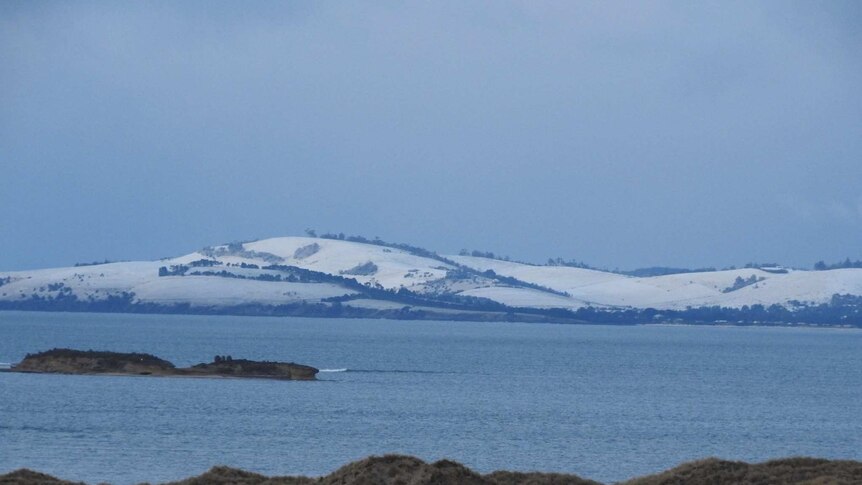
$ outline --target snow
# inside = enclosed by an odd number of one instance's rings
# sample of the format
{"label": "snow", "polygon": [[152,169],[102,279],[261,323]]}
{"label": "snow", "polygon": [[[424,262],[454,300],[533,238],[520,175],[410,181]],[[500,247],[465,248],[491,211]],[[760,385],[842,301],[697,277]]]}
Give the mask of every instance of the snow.
{"label": "snow", "polygon": [[158,277],[158,268],[165,264],[161,262],[123,262],[88,266],[48,269],[7,273],[1,277],[7,276],[12,278],[11,282],[0,287],[0,300],[10,300],[19,299],[21,295],[29,296],[35,293],[45,296],[55,295],[59,292],[48,290],[48,285],[60,283],[71,289],[73,294],[81,298],[92,297],[96,299],[106,298],[110,294],[115,294],[130,290],[134,286],[145,283]]}
{"label": "snow", "polygon": [[376,310],[398,310],[403,309],[407,304],[392,301],[368,299],[356,299],[347,301],[343,305],[352,307]]}
{"label": "snow", "polygon": [[671,309],[683,309],[689,306],[714,305],[727,298],[722,291],[733,285],[737,277],[747,278],[754,275],[760,278],[779,276],[774,274],[752,269],[698,273],[689,273],[640,278],[624,278],[577,288],[571,292],[573,297],[580,298],[595,304],[628,307]]}
{"label": "snow", "polygon": [[587,306],[585,302],[572,298],[529,288],[520,288],[497,286],[491,287],[484,287],[472,289],[460,292],[460,295],[486,298],[508,306],[519,307],[550,308],[562,308],[575,309]]}
{"label": "snow", "polygon": [[446,256],[446,258],[465,266],[481,271],[491,270],[500,275],[513,277],[522,281],[569,293],[578,288],[605,282],[625,279],[629,277],[612,273],[594,270],[561,266],[539,266],[471,256]]}
{"label": "snow", "polygon": [[[8,273],[0,276],[10,276],[14,281],[0,287],[0,300],[13,300],[32,295],[53,296],[60,292],[47,289],[50,284],[61,283],[80,299],[103,299],[112,294],[127,292],[134,293],[137,300],[144,302],[174,303],[185,302],[195,305],[230,305],[247,303],[276,304],[294,303],[302,300],[315,302],[323,298],[355,293],[335,285],[260,281],[208,276],[178,276],[158,277],[158,268],[195,260],[200,257],[153,262],[131,262]],[[218,270],[222,267],[209,268],[193,268],[193,270]],[[241,268],[228,268],[233,272],[241,272]]]}
{"label": "snow", "polygon": [[[862,269],[846,269],[826,271],[807,271],[789,270],[785,274],[749,268],[721,271],[690,273],[638,278],[593,270],[553,266],[537,266],[470,256],[449,256],[453,261],[480,271],[491,270],[499,274],[567,293],[577,302],[594,306],[626,307],[668,309],[684,309],[688,307],[710,306],[739,307],[760,304],[768,306],[774,304],[787,305],[792,301],[817,304],[828,302],[834,293],[862,295]],[[518,302],[504,290],[465,291],[464,294],[485,295],[502,303],[504,298]],[[761,281],[734,291],[723,291],[733,286],[736,278],[749,279],[752,275]],[[568,300],[558,300],[561,307],[568,307]],[[534,306],[544,306],[549,300],[537,301]]]}
{"label": "snow", "polygon": [[762,304],[767,306],[773,304],[786,305],[793,301],[818,304],[829,302],[834,294],[841,294],[862,295],[862,269],[840,269],[825,271],[795,271],[784,274],[775,274],[763,281],[723,295],[721,306],[740,307],[744,305]]}
{"label": "snow", "polygon": [[[409,288],[446,277],[448,265],[432,259],[415,256],[403,250],[368,244],[337,240],[303,237],[282,237],[251,242],[244,245],[245,250],[274,254],[284,259],[281,264],[337,275],[370,261],[378,267],[378,271],[372,275],[352,275],[344,274],[345,277],[353,278],[362,283],[378,283],[388,289]],[[312,244],[320,245],[320,249],[312,255],[304,258],[294,258],[295,251]],[[220,257],[219,260],[236,262],[251,261],[242,258]],[[255,264],[264,265],[270,264],[258,259]]]}
{"label": "snow", "polygon": [[[454,268],[435,259],[420,257],[399,249],[347,241],[301,237],[282,237],[246,243],[240,253],[216,251],[215,259],[225,264],[213,267],[191,268],[187,276],[158,276],[158,267],[185,264],[202,259],[212,259],[204,250],[161,261],[115,263],[86,266],[0,273],[0,278],[10,278],[9,282],[0,286],[0,301],[24,299],[36,295],[50,297],[69,291],[81,299],[100,299],[130,291],[138,300],[148,302],[187,302],[195,305],[278,304],[302,301],[316,302],[323,298],[343,295],[351,292],[334,284],[308,284],[190,275],[197,271],[227,271],[252,277],[267,271],[227,267],[226,263],[268,265],[275,259],[281,264],[353,278],[362,283],[379,284],[388,289],[408,288],[418,292],[458,294],[486,298],[511,306],[544,308],[623,307],[670,309],[705,306],[741,307],[745,305],[791,305],[794,301],[817,304],[828,302],[834,294],[862,295],[862,269],[844,269],[825,271],[789,270],[785,273],[755,269],[742,269],[636,278],[602,271],[556,266],[540,266],[469,256],[446,256],[450,260],[481,272],[492,270],[496,273],[564,293],[568,296],[532,288],[512,287],[484,276],[446,281],[447,270]],[[367,275],[347,275],[344,271],[369,262],[377,266],[377,272]],[[404,305],[356,300],[353,304],[396,308]],[[756,283],[730,291],[738,277],[747,280],[756,276]],[[317,250],[296,251],[312,245],[320,246]]]}
{"label": "snow", "polygon": [[273,282],[202,276],[184,276],[182,277],[161,277],[132,288],[137,301],[169,304],[174,303],[189,303],[194,306],[224,306],[239,305],[251,302],[259,304],[268,304],[272,305],[298,303],[303,301],[314,303],[324,298],[354,294],[336,285],[328,284]]}

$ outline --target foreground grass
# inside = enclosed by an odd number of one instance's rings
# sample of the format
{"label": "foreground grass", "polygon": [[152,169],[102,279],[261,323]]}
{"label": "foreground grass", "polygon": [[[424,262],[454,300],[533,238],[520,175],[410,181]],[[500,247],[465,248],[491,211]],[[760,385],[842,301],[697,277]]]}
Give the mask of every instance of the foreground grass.
{"label": "foreground grass", "polygon": [[[600,483],[573,475],[533,472],[529,473],[502,471],[481,475],[456,462],[443,460],[429,464],[415,457],[396,455],[388,455],[380,457],[371,457],[345,465],[331,474],[319,478],[301,477],[271,477],[227,467],[215,467],[201,475],[165,485],[413,485],[594,485]],[[847,485],[862,484],[862,462],[805,458],[788,458],[753,464],[709,458],[704,460],[686,463],[658,474],[627,480],[622,485],[680,485],[684,484],[735,485],[773,485],[786,484],[809,485]],[[22,469],[0,476],[0,485],[82,485],[81,482],[70,482],[30,470]]]}

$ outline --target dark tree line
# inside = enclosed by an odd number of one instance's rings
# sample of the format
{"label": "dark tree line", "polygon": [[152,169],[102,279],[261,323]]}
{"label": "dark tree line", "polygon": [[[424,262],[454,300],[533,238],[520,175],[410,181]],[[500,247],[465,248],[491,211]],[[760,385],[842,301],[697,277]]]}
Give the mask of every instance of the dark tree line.
{"label": "dark tree line", "polygon": [[722,290],[723,293],[727,293],[732,292],[757,283],[764,280],[765,278],[757,276],[753,274],[748,278],[742,278],[741,276],[737,276],[737,277],[732,285]]}
{"label": "dark tree line", "polygon": [[[829,302],[817,305],[808,305],[797,302],[789,308],[779,305],[764,306],[758,304],[739,308],[703,307],[680,310],[634,309],[600,309],[589,307],[572,310],[561,308],[514,308],[486,299],[473,297],[443,296],[432,300],[415,294],[405,289],[394,291],[368,287],[353,281],[356,289],[364,290],[369,297],[404,302],[404,307],[394,310],[380,310],[352,307],[341,303],[350,300],[349,296],[332,298],[322,303],[301,302],[281,305],[271,305],[251,303],[224,307],[208,307],[192,306],[188,303],[170,304],[136,302],[132,293],[126,292],[103,299],[78,299],[75,294],[63,293],[52,296],[33,295],[19,300],[0,301],[0,310],[68,311],[75,312],[229,315],[303,316],[325,317],[418,319],[441,318],[456,320],[515,321],[531,316],[533,321],[554,321],[564,323],[589,323],[619,325],[669,322],[695,324],[778,325],[793,324],[836,325],[862,327],[862,296],[834,294]],[[413,306],[467,310],[467,312],[430,315],[424,310],[411,308]]]}
{"label": "dark tree line", "polygon": [[814,264],[814,270],[821,271],[837,269],[858,268],[862,268],[862,261],[858,260],[852,261],[847,257],[844,261],[832,264],[828,264],[821,260]]}

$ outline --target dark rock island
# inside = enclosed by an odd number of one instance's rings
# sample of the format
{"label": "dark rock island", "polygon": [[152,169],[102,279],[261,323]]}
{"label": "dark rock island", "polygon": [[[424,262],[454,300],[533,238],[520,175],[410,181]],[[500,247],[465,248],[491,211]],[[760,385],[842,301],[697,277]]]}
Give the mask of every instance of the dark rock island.
{"label": "dark rock island", "polygon": [[149,354],[137,353],[124,353],[88,350],[84,351],[68,349],[53,349],[43,352],[28,355],[18,364],[12,366],[9,372],[48,373],[96,375],[134,375],[184,377],[217,377],[262,378],[286,380],[314,380],[318,370],[314,367],[292,363],[257,361],[218,356],[211,363],[203,363],[185,368],[178,368],[172,363]]}

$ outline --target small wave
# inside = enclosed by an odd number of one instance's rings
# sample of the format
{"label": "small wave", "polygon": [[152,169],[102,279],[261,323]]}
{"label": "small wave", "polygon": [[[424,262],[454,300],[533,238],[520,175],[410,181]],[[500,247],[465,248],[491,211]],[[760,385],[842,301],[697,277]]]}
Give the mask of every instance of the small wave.
{"label": "small wave", "polygon": [[378,369],[349,369],[348,372],[355,373],[382,373],[405,374],[451,374],[455,372],[434,371],[422,370],[410,370],[388,369],[384,370]]}
{"label": "small wave", "polygon": [[336,369],[320,369],[319,372],[334,373],[345,372],[349,370],[346,368],[338,368]]}

